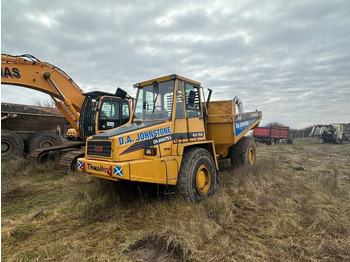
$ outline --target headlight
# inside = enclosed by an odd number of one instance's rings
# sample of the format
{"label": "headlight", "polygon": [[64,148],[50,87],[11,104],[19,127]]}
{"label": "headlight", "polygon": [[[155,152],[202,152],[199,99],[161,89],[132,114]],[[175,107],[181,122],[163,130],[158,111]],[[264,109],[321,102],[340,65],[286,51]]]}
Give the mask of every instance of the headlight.
{"label": "headlight", "polygon": [[157,148],[145,148],[145,155],[152,156],[156,156],[157,154]]}

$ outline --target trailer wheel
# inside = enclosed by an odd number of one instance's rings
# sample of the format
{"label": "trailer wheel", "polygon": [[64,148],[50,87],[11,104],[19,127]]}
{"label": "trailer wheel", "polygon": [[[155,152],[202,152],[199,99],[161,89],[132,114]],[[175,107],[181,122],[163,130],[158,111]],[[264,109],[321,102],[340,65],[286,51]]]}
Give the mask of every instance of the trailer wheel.
{"label": "trailer wheel", "polygon": [[35,151],[36,149],[43,148],[47,148],[55,146],[62,145],[63,143],[60,137],[56,134],[52,132],[48,131],[40,131],[35,133],[28,138],[26,142],[26,146],[28,151],[31,152]]}
{"label": "trailer wheel", "polygon": [[246,166],[250,166],[256,163],[256,145],[254,140],[250,137],[242,137],[236,144],[231,147],[230,157],[231,159],[231,163],[233,167]]}
{"label": "trailer wheel", "polygon": [[274,138],[271,138],[270,141],[269,145],[274,145],[275,143],[275,142]]}
{"label": "trailer wheel", "polygon": [[215,192],[216,180],[216,170],[214,160],[210,153],[206,150],[202,148],[192,148],[184,154],[178,177],[177,188],[178,193],[184,197],[191,202],[197,202],[202,200],[210,195]]}
{"label": "trailer wheel", "polygon": [[22,139],[20,138],[18,134],[12,131],[6,130],[1,130],[1,158],[2,160],[6,160],[11,158],[20,156],[23,152],[24,148],[24,144]]}

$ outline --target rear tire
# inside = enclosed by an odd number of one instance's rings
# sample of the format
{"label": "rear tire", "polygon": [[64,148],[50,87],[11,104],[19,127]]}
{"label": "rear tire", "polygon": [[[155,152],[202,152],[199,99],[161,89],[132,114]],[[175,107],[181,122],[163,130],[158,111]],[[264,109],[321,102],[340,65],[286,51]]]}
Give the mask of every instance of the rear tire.
{"label": "rear tire", "polygon": [[7,130],[3,129],[5,130],[1,130],[1,159],[3,160],[7,160],[15,157],[19,157],[23,152],[24,148],[24,144],[23,141],[18,134],[12,131]]}
{"label": "rear tire", "polygon": [[39,131],[32,135],[27,139],[26,144],[27,149],[30,153],[38,149],[43,148],[47,148],[55,146],[62,145],[63,143],[60,137],[56,134],[52,132],[48,131]]}
{"label": "rear tire", "polygon": [[198,202],[204,199],[210,195],[214,193],[216,185],[216,171],[214,159],[208,151],[202,148],[192,148],[185,152],[182,161],[181,167],[179,173],[177,185],[177,192],[181,195],[187,200],[191,202]]}
{"label": "rear tire", "polygon": [[231,147],[230,157],[231,159],[231,163],[233,167],[247,166],[251,166],[255,164],[256,160],[256,145],[254,140],[250,137],[242,137],[236,144]]}

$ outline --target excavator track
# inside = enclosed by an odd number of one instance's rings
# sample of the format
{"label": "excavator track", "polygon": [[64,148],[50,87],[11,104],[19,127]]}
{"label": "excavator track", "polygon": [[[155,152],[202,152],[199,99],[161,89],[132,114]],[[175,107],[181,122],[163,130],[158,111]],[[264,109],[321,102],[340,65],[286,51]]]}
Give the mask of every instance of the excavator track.
{"label": "excavator track", "polygon": [[79,157],[84,156],[84,149],[80,149],[78,150],[68,151],[61,156],[59,164],[59,168],[61,172],[67,174],[67,173],[76,171],[77,159]]}
{"label": "excavator track", "polygon": [[82,147],[84,147],[86,143],[82,142],[76,142],[67,144],[64,145],[56,146],[48,148],[44,148],[38,149],[34,151],[29,155],[28,160],[28,164],[31,165],[41,164],[48,160],[55,160],[59,159],[62,155],[68,151],[69,152],[75,150],[81,150],[83,151]]}

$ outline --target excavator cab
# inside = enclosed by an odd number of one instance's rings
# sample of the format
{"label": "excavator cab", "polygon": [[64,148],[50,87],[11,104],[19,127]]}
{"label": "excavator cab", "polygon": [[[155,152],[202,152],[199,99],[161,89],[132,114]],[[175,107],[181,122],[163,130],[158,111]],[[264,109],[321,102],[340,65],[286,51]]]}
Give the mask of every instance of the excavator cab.
{"label": "excavator cab", "polygon": [[125,124],[129,121],[130,117],[130,110],[128,101],[112,94],[98,91],[90,92],[85,94],[86,97],[83,104],[79,123],[81,136],[86,137],[101,133],[120,126]]}

